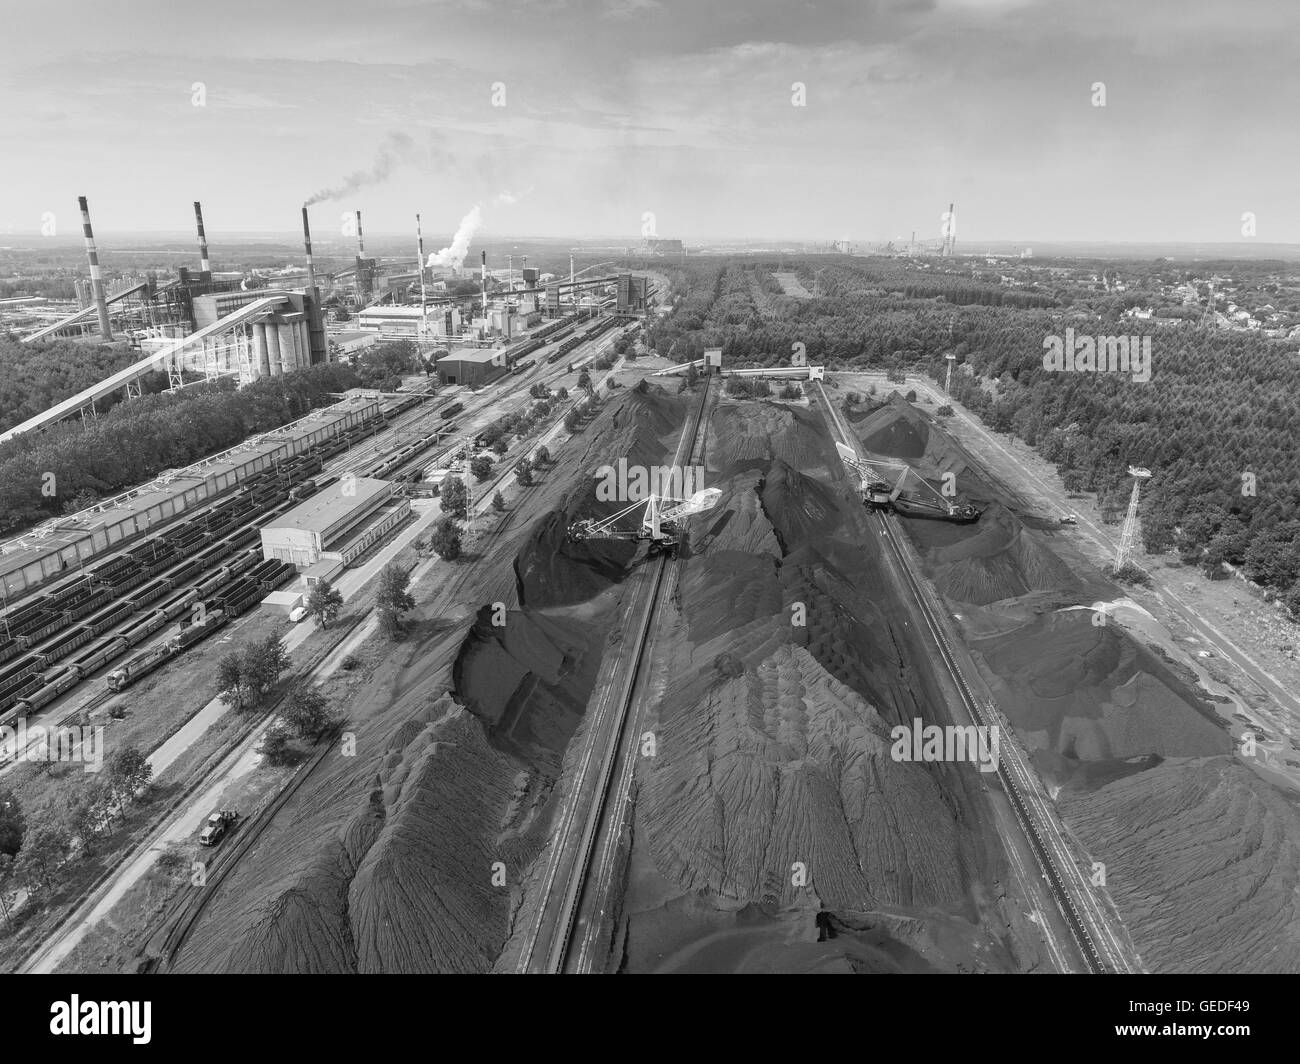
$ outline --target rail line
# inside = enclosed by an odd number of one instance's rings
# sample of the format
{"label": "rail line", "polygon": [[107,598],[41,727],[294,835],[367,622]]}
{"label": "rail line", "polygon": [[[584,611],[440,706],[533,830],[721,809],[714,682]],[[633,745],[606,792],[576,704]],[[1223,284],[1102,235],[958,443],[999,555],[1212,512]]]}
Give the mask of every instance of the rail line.
{"label": "rail line", "polygon": [[[596,869],[585,877],[570,933],[581,927],[581,934],[576,942],[570,941],[562,971],[584,974],[595,972],[600,956],[598,950],[607,922],[604,918],[611,894],[638,756],[641,702],[637,695],[642,670],[639,665],[629,693],[629,709],[616,737],[611,765],[617,774],[612,787],[608,787],[601,811],[596,845],[592,850],[598,857]],[[688,451],[683,455],[680,442],[674,465],[703,465],[708,426],[707,412],[708,386],[706,381],[706,394],[695,419],[695,426]],[[664,579],[659,588],[649,629],[652,633],[658,624],[658,604],[675,598],[685,560],[679,557],[664,567]]]}
{"label": "rail line", "polygon": [[[568,970],[579,913],[586,909],[597,913],[609,881],[608,864],[597,877],[598,891],[587,890],[592,860],[610,806],[611,784],[645,657],[670,560],[662,555],[652,570],[642,567],[629,612],[632,624],[630,652],[620,658],[615,676],[607,678],[602,688],[614,697],[601,697],[584,736],[584,744],[548,858],[536,912],[518,960],[517,971],[558,973]],[[684,432],[675,459],[686,445],[688,462],[696,450],[712,391],[710,379],[705,386],[689,432]],[[597,920],[587,919],[584,944],[598,933]],[[615,832],[621,825],[621,818],[610,817]],[[604,848],[608,860],[618,841]],[[581,952],[586,964],[589,949]]]}
{"label": "rail line", "polygon": [[[1095,910],[1087,921],[1080,912],[1051,851],[1040,830],[1034,812],[1051,822],[1050,810],[1032,810],[1023,791],[1032,788],[1032,782],[1022,767],[1012,745],[1010,758],[999,757],[997,773],[1019,825],[1082,959],[1091,972],[1101,974],[1111,971],[1128,972],[1133,970],[1125,958],[1123,948],[1111,932],[1102,914]],[[916,576],[905,550],[898,541],[891,515],[880,511],[877,515],[885,539],[897,562],[929,633],[973,723],[985,726],[1001,726],[985,709],[971,689],[926,590]],[[835,430],[845,444],[856,449],[856,441],[818,381],[818,389],[824,408],[830,414]],[[1107,946],[1105,961],[1089,923],[1097,925]],[[1085,890],[1086,899],[1097,909],[1096,900]],[[1017,774],[1024,776],[1023,788]]]}
{"label": "rail line", "polygon": [[[187,939],[190,932],[229,873],[256,842],[278,813],[333,748],[331,739],[327,736],[321,740],[321,747],[297,771],[270,803],[238,828],[233,845],[221,853],[219,862],[210,872],[204,887],[196,894],[184,898],[172,908],[146,946],[146,970],[157,971],[170,964]],[[369,611],[338,632],[328,646],[319,650],[299,675],[300,680],[308,680],[326,659],[370,615]],[[535,491],[537,484],[522,488],[513,507],[485,531],[477,546],[481,551],[494,543],[513,523],[520,510],[519,500]],[[510,476],[520,456],[516,456],[512,461],[500,463],[491,478],[482,485],[478,494],[482,500]],[[450,596],[453,600],[471,573],[463,567],[457,574]],[[284,693],[273,702],[257,727],[271,720],[289,688],[287,684]]]}

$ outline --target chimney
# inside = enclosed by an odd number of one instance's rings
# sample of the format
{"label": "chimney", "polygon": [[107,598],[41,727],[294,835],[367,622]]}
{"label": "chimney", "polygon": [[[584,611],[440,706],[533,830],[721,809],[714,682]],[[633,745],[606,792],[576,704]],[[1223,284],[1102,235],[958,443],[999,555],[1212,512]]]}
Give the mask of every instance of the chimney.
{"label": "chimney", "polygon": [[481,254],[481,261],[482,303],[484,320],[487,318],[487,309],[488,305],[487,288],[486,251],[482,249]]}
{"label": "chimney", "polygon": [[362,217],[359,209],[355,213],[357,227],[358,247],[358,258],[364,258],[365,254],[362,227]]}
{"label": "chimney", "polygon": [[202,280],[211,280],[211,270],[200,201],[194,201],[194,207],[200,254],[200,275]]}
{"label": "chimney", "polygon": [[307,286],[315,295],[315,285],[314,268],[307,206],[302,207],[302,222],[307,274]]}
{"label": "chimney", "polygon": [[425,323],[426,303],[425,272],[425,258],[420,214],[415,214],[417,233],[417,266],[419,273],[419,278],[421,309],[421,316],[418,334],[422,337]]}
{"label": "chimney", "polygon": [[106,342],[113,339],[110,325],[103,282],[94,241],[86,197],[82,196],[78,200],[82,216],[84,241],[89,263],[92,294],[97,309],[101,335]]}

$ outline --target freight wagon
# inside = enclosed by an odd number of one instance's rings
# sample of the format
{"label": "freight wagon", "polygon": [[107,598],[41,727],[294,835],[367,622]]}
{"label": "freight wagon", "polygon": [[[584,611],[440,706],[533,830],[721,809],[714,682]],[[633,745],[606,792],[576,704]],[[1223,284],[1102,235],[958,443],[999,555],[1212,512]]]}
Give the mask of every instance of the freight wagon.
{"label": "freight wagon", "polygon": [[75,670],[83,681],[101,668],[125,654],[131,646],[123,636],[115,636],[103,641],[89,648],[73,659],[69,664],[70,668]]}

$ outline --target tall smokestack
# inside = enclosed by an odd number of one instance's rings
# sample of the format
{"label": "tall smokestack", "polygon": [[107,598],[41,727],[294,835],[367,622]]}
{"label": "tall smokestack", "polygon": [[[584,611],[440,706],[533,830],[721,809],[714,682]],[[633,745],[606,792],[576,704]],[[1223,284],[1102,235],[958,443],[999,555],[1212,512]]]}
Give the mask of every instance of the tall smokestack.
{"label": "tall smokestack", "polygon": [[357,210],[355,213],[357,229],[358,245],[358,258],[365,258],[364,244],[362,228],[362,220],[361,211]]}
{"label": "tall smokestack", "polygon": [[91,225],[86,197],[82,196],[78,200],[82,216],[84,241],[89,263],[92,296],[97,308],[101,336],[106,341],[113,340],[108,313],[103,282]]}
{"label": "tall smokestack", "polygon": [[420,213],[415,214],[417,234],[417,263],[419,274],[421,317],[417,335],[422,338],[425,325],[426,303],[425,272],[425,258]]}
{"label": "tall smokestack", "polygon": [[200,201],[194,201],[194,207],[200,254],[200,267],[201,275],[207,275],[206,279],[210,279],[211,270]]}
{"label": "tall smokestack", "polygon": [[574,258],[571,254],[570,259],[570,281],[571,285],[573,284],[575,279],[574,274]]}
{"label": "tall smokestack", "polygon": [[314,267],[307,206],[302,207],[302,222],[307,274],[307,287],[315,294],[315,286]]}
{"label": "tall smokestack", "polygon": [[481,259],[482,305],[484,318],[486,319],[488,302],[487,297],[487,281],[486,258],[486,250],[481,250]]}

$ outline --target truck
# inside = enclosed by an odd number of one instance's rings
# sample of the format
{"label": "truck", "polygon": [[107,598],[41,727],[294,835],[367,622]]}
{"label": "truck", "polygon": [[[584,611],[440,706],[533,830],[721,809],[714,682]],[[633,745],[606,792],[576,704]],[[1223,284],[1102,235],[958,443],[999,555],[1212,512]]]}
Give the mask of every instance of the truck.
{"label": "truck", "polygon": [[215,846],[224,837],[227,832],[235,827],[239,820],[239,814],[232,810],[219,810],[208,817],[199,835],[199,844],[205,846]]}

